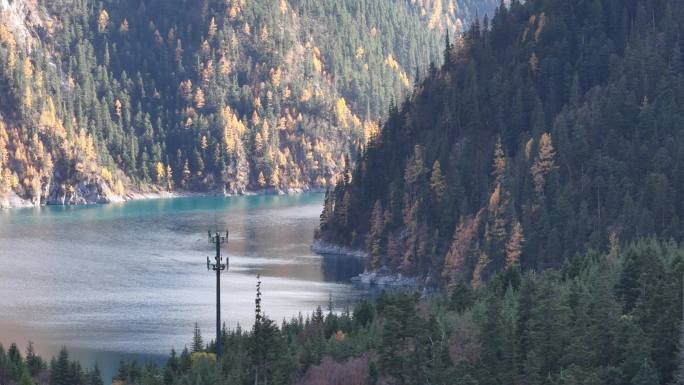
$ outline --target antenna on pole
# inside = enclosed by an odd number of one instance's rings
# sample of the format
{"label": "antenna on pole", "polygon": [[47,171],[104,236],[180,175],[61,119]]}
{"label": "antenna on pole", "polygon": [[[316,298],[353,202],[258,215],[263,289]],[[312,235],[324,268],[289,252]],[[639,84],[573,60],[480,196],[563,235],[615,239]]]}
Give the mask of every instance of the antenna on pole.
{"label": "antenna on pole", "polygon": [[224,235],[217,231],[213,235],[211,231],[208,231],[208,239],[209,243],[214,244],[216,248],[216,254],[213,263],[208,256],[207,259],[207,268],[210,272],[212,270],[216,272],[216,348],[217,362],[220,362],[221,352],[222,352],[221,343],[221,324],[220,301],[220,279],[221,271],[225,270],[229,268],[229,261],[227,256],[225,265],[221,254],[221,245],[227,242],[229,234],[227,230]]}

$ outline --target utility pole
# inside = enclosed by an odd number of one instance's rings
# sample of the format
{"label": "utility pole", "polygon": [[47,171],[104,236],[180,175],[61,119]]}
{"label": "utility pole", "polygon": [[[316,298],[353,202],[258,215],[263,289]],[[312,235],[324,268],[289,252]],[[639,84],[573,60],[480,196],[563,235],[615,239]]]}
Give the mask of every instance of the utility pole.
{"label": "utility pole", "polygon": [[220,276],[222,271],[228,268],[228,259],[226,256],[226,264],[222,263],[221,250],[221,245],[227,241],[229,233],[226,231],[225,236],[216,231],[213,236],[209,230],[208,235],[208,239],[210,243],[215,244],[216,248],[215,262],[213,264],[207,256],[207,269],[216,271],[216,348],[217,362],[220,362],[221,352],[222,352],[220,339],[221,333],[220,292]]}

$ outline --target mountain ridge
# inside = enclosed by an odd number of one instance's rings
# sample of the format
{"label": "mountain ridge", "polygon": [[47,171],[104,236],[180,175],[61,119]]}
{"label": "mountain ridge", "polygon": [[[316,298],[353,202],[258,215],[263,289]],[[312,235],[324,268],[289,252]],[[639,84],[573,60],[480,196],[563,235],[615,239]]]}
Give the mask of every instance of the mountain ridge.
{"label": "mountain ridge", "polygon": [[[425,2],[389,0],[381,2],[282,0],[264,2],[203,0],[199,5],[184,0],[173,4],[156,0],[109,0],[102,3],[88,0],[2,2],[2,14],[13,15],[13,28],[2,31],[2,130],[0,146],[3,195],[16,195],[35,203],[81,203],[87,195],[99,196],[96,201],[122,198],[131,192],[183,191],[236,194],[264,190],[288,192],[322,188],[333,183],[375,130],[389,100],[410,88],[414,71],[439,58],[438,48],[444,28],[460,28],[455,7],[433,6],[454,1]],[[463,0],[462,14],[492,6],[493,0],[474,2]],[[434,20],[430,11],[448,9]]]}

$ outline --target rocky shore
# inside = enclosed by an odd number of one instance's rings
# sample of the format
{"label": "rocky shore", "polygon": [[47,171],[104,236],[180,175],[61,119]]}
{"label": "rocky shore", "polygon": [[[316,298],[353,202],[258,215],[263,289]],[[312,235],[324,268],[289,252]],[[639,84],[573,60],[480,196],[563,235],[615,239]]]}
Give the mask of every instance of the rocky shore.
{"label": "rocky shore", "polygon": [[420,287],[420,283],[418,279],[404,276],[400,273],[394,273],[385,267],[371,271],[366,271],[358,276],[353,278],[352,281],[372,286],[380,286],[398,288],[416,288]]}
{"label": "rocky shore", "polygon": [[322,254],[330,254],[345,255],[362,258],[367,258],[367,254],[365,251],[357,249],[353,249],[346,247],[325,242],[319,240],[315,240],[311,246],[311,250],[317,253]]}
{"label": "rocky shore", "polygon": [[[416,278],[403,276],[401,273],[393,273],[388,267],[383,267],[379,269],[370,271],[367,270],[352,279],[352,281],[361,284],[373,286],[379,286],[397,288],[417,288],[421,286],[421,282]],[[315,240],[311,246],[311,250],[320,254],[329,254],[344,255],[361,258],[367,258],[368,254],[363,250],[350,248],[321,241],[322,240]]]}

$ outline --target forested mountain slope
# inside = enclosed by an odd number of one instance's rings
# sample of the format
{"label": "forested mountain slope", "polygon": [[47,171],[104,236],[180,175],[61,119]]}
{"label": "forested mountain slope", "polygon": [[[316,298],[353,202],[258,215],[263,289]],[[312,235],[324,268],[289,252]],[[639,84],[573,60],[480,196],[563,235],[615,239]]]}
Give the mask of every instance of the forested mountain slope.
{"label": "forested mountain slope", "polygon": [[610,250],[639,237],[652,235],[682,241],[684,210],[684,70],[681,43],[684,30],[684,10],[677,1],[539,0],[522,3],[515,1],[497,11],[493,19],[477,24],[447,48],[445,66],[430,73],[403,105],[393,107],[382,131],[366,150],[356,170],[329,193],[318,234],[322,240],[369,250],[371,268],[389,267],[392,271],[425,277],[434,283],[453,283],[463,279],[477,285],[492,272],[505,267],[542,268],[557,266],[586,249]]}
{"label": "forested mountain slope", "polygon": [[0,5],[0,185],[3,195],[17,195],[35,202],[66,203],[106,201],[133,191],[182,190],[240,192],[265,189],[289,191],[330,185],[376,130],[378,120],[392,99],[410,90],[414,77],[432,61],[440,62],[439,46],[447,29],[457,31],[469,18],[493,8],[494,0],[463,1],[349,0],[204,0],[200,1],[124,0],[59,0],[55,1],[1,0]]}

